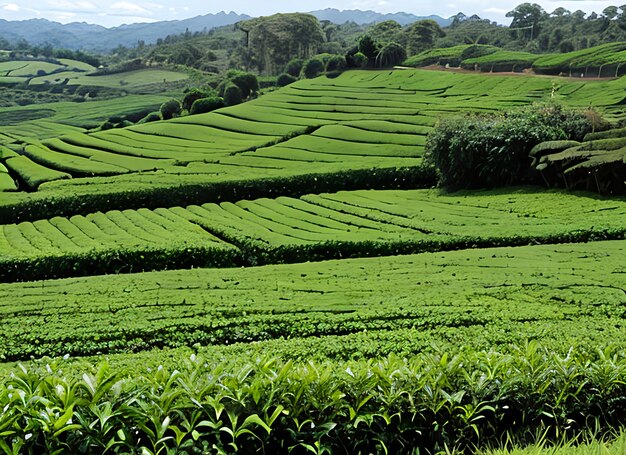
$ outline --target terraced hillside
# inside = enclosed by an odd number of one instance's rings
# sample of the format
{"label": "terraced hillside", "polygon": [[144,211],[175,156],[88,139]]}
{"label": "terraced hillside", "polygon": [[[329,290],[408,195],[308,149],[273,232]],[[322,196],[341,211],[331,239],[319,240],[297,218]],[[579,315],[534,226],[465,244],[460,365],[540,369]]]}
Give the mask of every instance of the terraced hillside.
{"label": "terraced hillside", "polygon": [[[409,176],[418,184],[432,185],[433,174],[420,166],[426,135],[439,117],[451,112],[490,110],[530,103],[548,97],[554,90],[551,79],[494,77],[486,79],[480,75],[448,74],[416,70],[388,72],[353,71],[334,79],[322,78],[302,81],[248,103],[210,113],[93,134],[74,134],[43,141],[29,140],[17,148],[24,157],[25,164],[38,178],[23,179],[24,171],[7,166],[27,193],[6,194],[0,206],[0,213],[5,220],[16,221],[76,213],[86,207],[102,210],[126,208],[153,207],[156,200],[161,206],[205,202],[221,197],[236,200],[244,197],[287,193],[305,187],[312,191],[326,191],[372,184],[392,184]],[[624,80],[597,83],[565,82],[559,86],[559,97],[569,104],[586,108],[591,100],[609,116],[621,116]]]}
{"label": "terraced hillside", "polygon": [[[0,186],[0,378],[0,449],[9,452],[154,453],[200,451],[227,453],[414,453],[417,447],[434,454],[455,447],[467,448],[540,434],[552,441],[590,426],[609,431],[622,424],[626,333],[626,198],[528,187],[453,193],[421,188],[434,183],[434,171],[422,165],[425,138],[439,117],[462,111],[488,111],[555,97],[572,106],[596,106],[612,119],[623,117],[624,80],[598,82],[411,71],[350,71],[339,77],[302,81],[244,104],[211,113],[89,134],[12,136],[9,127],[1,131]],[[540,144],[533,157],[543,164],[569,148],[593,161],[592,150],[620,150],[622,138],[596,133],[583,143]]]}
{"label": "terraced hillside", "polygon": [[110,116],[141,116],[158,109],[161,104],[170,98],[160,95],[129,95],[124,97],[105,100],[93,100],[80,103],[72,102],[61,102],[40,104],[32,106],[0,108],[0,145],[7,145],[14,144],[17,149],[21,148],[18,144],[31,140],[37,140],[56,137],[76,133],[82,133],[89,129],[100,126]]}
{"label": "terraced hillside", "polygon": [[626,234],[626,200],[571,196],[560,192],[520,190],[503,193],[475,192],[445,196],[434,190],[412,190],[408,191],[356,191],[236,202],[212,203],[183,207],[113,211],[0,226],[0,280],[27,280],[93,274],[150,270],[196,266],[230,266],[293,262],[338,258],[404,254],[428,251],[497,246],[623,238]]}

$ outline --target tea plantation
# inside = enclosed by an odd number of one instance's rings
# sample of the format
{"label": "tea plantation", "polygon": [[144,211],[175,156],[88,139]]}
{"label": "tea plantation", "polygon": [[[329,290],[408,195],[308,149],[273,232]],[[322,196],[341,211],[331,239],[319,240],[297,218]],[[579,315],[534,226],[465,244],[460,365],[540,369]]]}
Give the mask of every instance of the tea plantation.
{"label": "tea plantation", "polygon": [[[620,428],[626,420],[626,198],[603,191],[592,193],[529,186],[449,193],[435,187],[438,174],[423,160],[428,136],[441,117],[460,112],[490,112],[556,98],[565,105],[582,108],[592,105],[610,121],[622,119],[625,80],[591,81],[406,70],[402,71],[349,71],[338,77],[303,80],[240,105],[208,113],[86,134],[66,107],[50,105],[50,118],[15,109],[29,121],[0,128],[0,377],[0,449],[8,453],[468,453],[514,441],[522,444],[571,438],[593,426],[601,435]],[[623,172],[623,130],[588,134],[583,142],[539,143],[527,161],[540,171],[572,179],[590,160],[592,172]],[[108,108],[94,104],[75,118],[96,118]]]}

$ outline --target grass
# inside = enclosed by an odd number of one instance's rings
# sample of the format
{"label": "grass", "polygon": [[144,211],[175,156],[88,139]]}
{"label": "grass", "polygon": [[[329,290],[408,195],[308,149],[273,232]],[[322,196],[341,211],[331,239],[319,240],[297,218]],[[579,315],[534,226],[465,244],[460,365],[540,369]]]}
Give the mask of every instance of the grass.
{"label": "grass", "polygon": [[478,452],[482,455],[623,455],[626,451],[626,436],[623,432],[616,437],[606,440],[593,438],[580,444],[576,444],[572,441],[567,441],[563,443],[552,446],[544,443],[526,447],[518,447],[511,449],[499,449],[489,450]]}

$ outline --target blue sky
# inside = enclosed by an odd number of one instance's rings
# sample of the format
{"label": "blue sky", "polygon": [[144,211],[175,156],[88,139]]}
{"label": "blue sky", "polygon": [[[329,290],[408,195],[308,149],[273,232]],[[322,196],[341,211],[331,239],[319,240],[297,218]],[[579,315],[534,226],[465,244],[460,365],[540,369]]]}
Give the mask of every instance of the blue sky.
{"label": "blue sky", "polygon": [[[215,13],[225,9],[254,16],[271,14],[279,12],[309,11],[331,7],[341,9],[369,9],[385,13],[402,11],[419,15],[437,14],[444,17],[448,17],[461,11],[468,15],[475,14],[506,24],[505,14],[524,0],[448,0],[438,1],[428,0],[419,2],[411,0],[274,0],[263,2],[255,1],[231,0],[227,2],[210,0],[48,0],[0,0],[0,19],[17,20],[32,18],[44,18],[64,23],[85,21],[111,27],[126,23],[181,19],[209,13]],[[598,14],[609,5],[619,5],[619,2],[599,0],[573,1],[559,1],[542,0],[537,1],[548,13],[561,6],[571,11],[580,9],[588,13],[595,10]]]}

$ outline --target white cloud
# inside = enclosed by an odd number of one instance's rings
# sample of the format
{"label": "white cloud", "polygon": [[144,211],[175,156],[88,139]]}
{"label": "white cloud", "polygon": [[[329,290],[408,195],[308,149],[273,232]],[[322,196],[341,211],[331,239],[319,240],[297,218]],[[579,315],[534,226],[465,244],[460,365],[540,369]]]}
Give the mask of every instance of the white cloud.
{"label": "white cloud", "polygon": [[64,10],[94,10],[98,7],[91,2],[87,0],[79,0],[74,2],[67,0],[46,0],[46,3],[50,6],[57,9]]}
{"label": "white cloud", "polygon": [[125,1],[117,2],[110,7],[111,9],[131,13],[150,13],[146,9],[136,4],[129,2]]}
{"label": "white cloud", "polygon": [[2,8],[5,10],[9,11],[16,12],[20,11],[20,7],[17,4],[11,3],[7,4],[5,4]]}
{"label": "white cloud", "polygon": [[511,10],[509,9],[495,8],[491,7],[493,8],[489,8],[482,10],[487,13],[505,14],[509,12]]}

